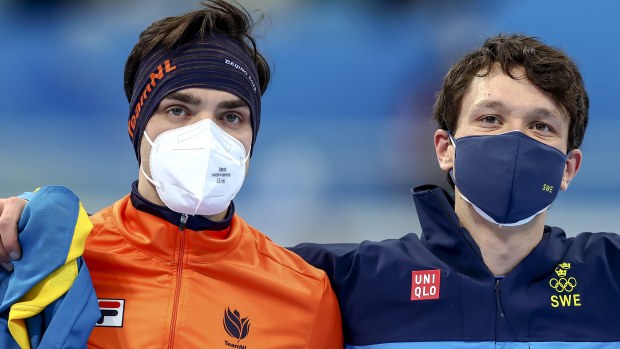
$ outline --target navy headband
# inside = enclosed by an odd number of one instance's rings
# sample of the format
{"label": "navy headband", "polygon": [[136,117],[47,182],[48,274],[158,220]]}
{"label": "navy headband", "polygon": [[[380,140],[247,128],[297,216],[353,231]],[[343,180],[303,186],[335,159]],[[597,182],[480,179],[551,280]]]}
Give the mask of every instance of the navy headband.
{"label": "navy headband", "polygon": [[231,93],[239,97],[247,103],[251,112],[252,138],[251,152],[253,151],[260,122],[261,99],[259,82],[255,63],[252,58],[237,41],[224,34],[215,33],[206,38],[192,41],[172,50],[156,50],[141,62],[135,77],[135,81],[129,111],[128,132],[133,144],[137,159],[141,161],[139,152],[141,140],[147,123],[162,99],[171,93],[185,88],[207,88],[219,90]]}

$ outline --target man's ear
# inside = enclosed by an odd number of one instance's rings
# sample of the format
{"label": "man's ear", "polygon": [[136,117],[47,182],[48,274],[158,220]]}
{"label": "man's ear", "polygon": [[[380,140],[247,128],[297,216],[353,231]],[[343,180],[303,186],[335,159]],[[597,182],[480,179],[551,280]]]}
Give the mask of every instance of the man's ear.
{"label": "man's ear", "polygon": [[438,162],[441,169],[446,172],[450,170],[454,167],[454,160],[455,150],[453,145],[450,139],[447,131],[438,128],[434,135],[434,144]]}
{"label": "man's ear", "polygon": [[573,149],[568,155],[566,161],[562,181],[560,186],[561,190],[567,190],[570,183],[577,174],[580,168],[581,163],[583,155],[580,149]]}

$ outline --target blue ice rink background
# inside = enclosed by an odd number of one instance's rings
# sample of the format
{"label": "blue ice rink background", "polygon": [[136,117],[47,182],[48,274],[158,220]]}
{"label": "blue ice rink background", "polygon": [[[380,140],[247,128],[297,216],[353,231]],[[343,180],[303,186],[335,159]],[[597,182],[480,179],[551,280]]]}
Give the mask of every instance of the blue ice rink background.
{"label": "blue ice rink background", "polygon": [[[570,0],[502,2],[480,1],[370,1],[242,1],[249,10],[262,9],[270,16],[259,29],[259,45],[274,68],[272,84],[264,97],[261,127],[246,184],[235,201],[239,214],[281,244],[396,238],[408,232],[420,232],[409,188],[430,182],[445,186],[445,176],[438,170],[432,147],[431,105],[444,73],[463,53],[480,44],[485,37],[500,32],[520,32],[535,36],[568,52],[581,67],[591,99],[590,124],[583,146],[584,158],[582,170],[567,192],[562,192],[551,210],[548,223],[563,227],[571,235],[584,231],[620,231],[620,172],[618,94],[620,51],[618,18],[620,3],[611,0],[591,2]],[[197,8],[197,1],[39,1],[7,0],[0,2],[0,196],[9,196],[46,184],[64,184],[79,194],[89,212],[94,212],[127,194],[139,171],[126,131],[128,106],[122,86],[124,62],[141,31],[154,20]]]}

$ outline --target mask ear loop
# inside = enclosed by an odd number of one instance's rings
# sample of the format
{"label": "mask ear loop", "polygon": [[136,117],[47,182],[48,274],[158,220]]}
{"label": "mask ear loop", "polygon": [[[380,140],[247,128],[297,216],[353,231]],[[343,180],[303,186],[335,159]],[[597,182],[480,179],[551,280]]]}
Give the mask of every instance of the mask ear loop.
{"label": "mask ear loop", "polygon": [[[565,156],[564,163],[565,163],[564,167],[564,171],[566,171],[567,166],[567,162],[571,153],[576,149],[578,149],[579,148],[575,148],[568,151],[567,152]],[[564,182],[563,177],[564,179],[564,174],[563,172],[561,184],[560,185]],[[550,204],[549,206],[551,206]]]}
{"label": "mask ear loop", "polygon": [[[162,184],[157,182],[153,179],[148,176],[144,170],[142,163],[140,165],[140,169],[143,174],[148,181],[158,189],[163,189],[163,185]],[[151,145],[152,149],[155,148],[155,144],[144,130],[143,134],[145,138],[149,143]]]}
{"label": "mask ear loop", "polygon": [[[452,180],[456,187],[456,181],[454,173],[454,169],[456,164],[456,161],[454,161],[454,165],[452,169],[450,169],[449,174],[452,179]],[[455,149],[455,158],[456,156],[456,140],[450,132],[447,132],[448,135],[450,140]]]}
{"label": "mask ear loop", "polygon": [[456,141],[452,134],[449,132],[447,132],[448,135],[451,142],[456,149]]}
{"label": "mask ear loop", "polygon": [[143,134],[146,138],[146,139],[149,143],[152,146],[150,147],[155,147],[155,144],[154,143],[150,138],[146,132],[145,130],[143,133]]}
{"label": "mask ear loop", "polygon": [[[251,145],[250,147],[250,151],[248,151],[246,152],[246,156],[243,160],[243,165],[245,169],[246,165],[245,165],[250,157],[251,151]],[[245,152],[245,147],[243,147],[243,144],[242,146]]]}

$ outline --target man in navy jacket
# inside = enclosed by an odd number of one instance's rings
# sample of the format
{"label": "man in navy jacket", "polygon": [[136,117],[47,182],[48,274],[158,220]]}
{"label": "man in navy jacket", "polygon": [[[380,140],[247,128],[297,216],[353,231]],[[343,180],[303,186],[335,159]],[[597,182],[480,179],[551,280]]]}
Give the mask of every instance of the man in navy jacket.
{"label": "man in navy jacket", "polygon": [[584,234],[567,239],[563,230],[545,225],[547,210],[559,190],[566,190],[580,168],[582,153],[580,147],[588,120],[588,97],[578,68],[564,53],[533,38],[517,35],[500,35],[486,40],[482,47],[464,56],[447,74],[435,104],[434,117],[441,128],[435,132],[434,141],[439,166],[446,171],[455,190],[454,199],[438,187],[425,186],[414,189],[413,194],[422,229],[421,237],[411,234],[397,240],[330,245],[302,244],[293,249],[308,261],[327,272],[340,301],[347,347],[373,349],[424,348],[620,348],[620,238],[612,233]]}

